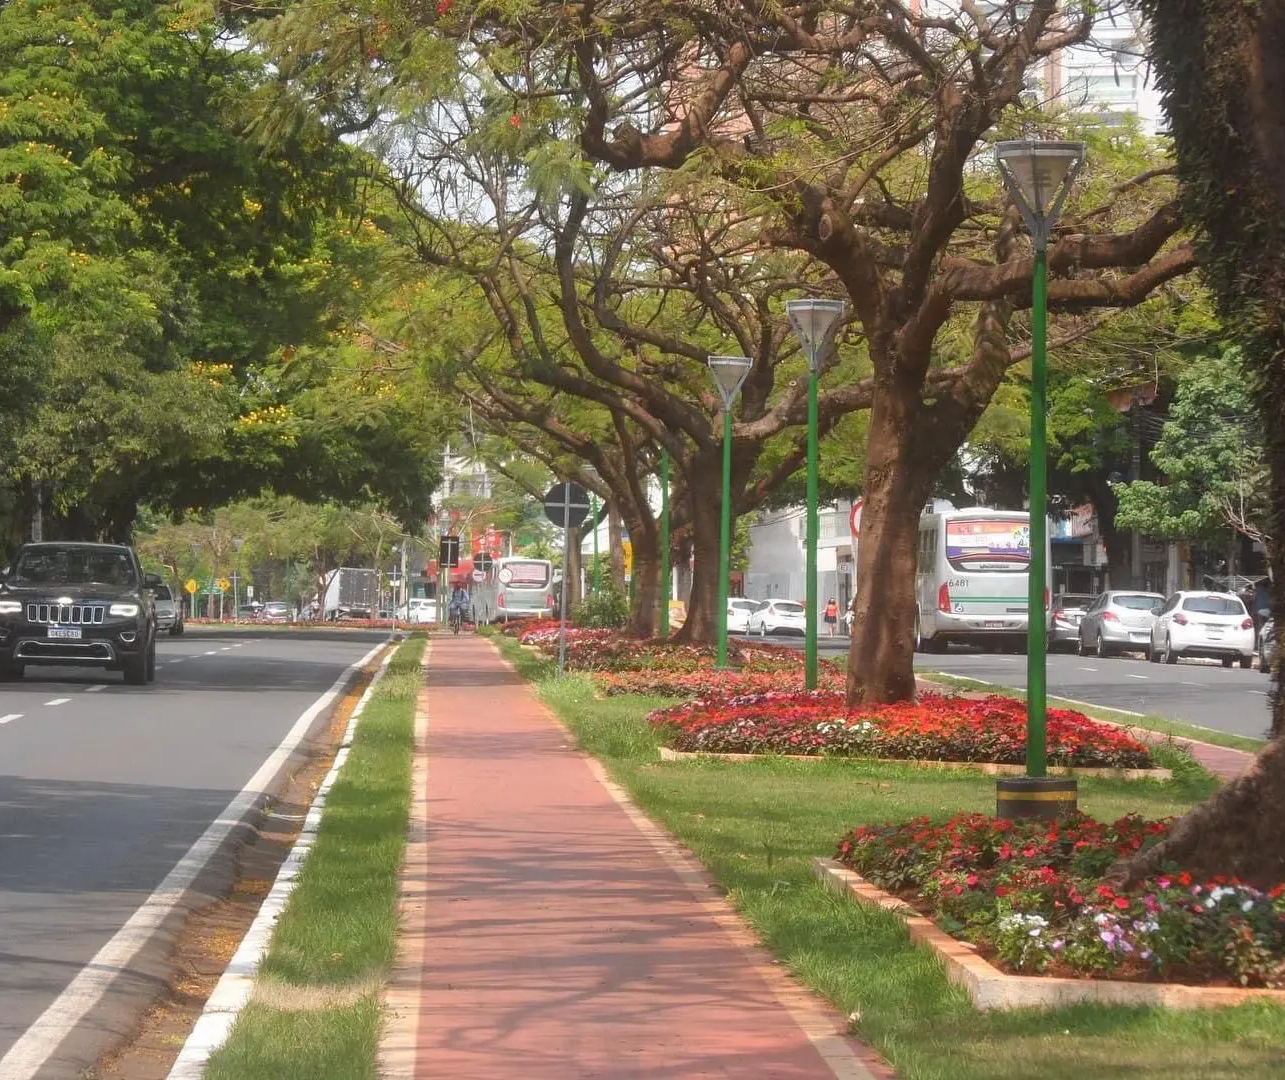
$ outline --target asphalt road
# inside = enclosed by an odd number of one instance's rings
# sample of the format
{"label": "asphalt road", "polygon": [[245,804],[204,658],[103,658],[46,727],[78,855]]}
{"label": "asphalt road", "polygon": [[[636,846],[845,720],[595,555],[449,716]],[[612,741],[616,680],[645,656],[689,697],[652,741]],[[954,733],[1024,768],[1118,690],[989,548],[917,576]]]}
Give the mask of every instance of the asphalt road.
{"label": "asphalt road", "polygon": [[[1256,738],[1265,737],[1270,721],[1269,678],[1258,670],[1224,669],[1219,664],[1198,660],[1180,660],[1177,666],[1153,665],[1132,656],[1102,660],[1057,653],[1048,656],[1047,681],[1050,695],[1187,722],[1224,732]],[[916,668],[967,677],[1017,689],[1026,688],[1026,656],[990,654],[954,647],[946,655],[916,656]],[[819,639],[821,656],[847,653],[848,638]],[[802,648],[801,637],[777,637],[768,639]]]}
{"label": "asphalt road", "polygon": [[190,628],[184,637],[160,639],[156,683],[147,687],[126,687],[120,674],[91,669],[28,668],[23,682],[0,684],[0,1077],[6,1074],[4,1054],[149,895],[271,755],[301,715],[356,661],[387,635],[379,632],[314,632],[306,638],[267,633],[224,632]]}

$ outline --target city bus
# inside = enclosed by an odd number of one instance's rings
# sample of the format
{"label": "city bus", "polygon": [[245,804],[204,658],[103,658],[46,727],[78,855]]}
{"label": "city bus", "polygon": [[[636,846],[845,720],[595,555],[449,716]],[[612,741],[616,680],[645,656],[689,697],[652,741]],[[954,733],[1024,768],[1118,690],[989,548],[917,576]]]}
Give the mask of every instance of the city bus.
{"label": "city bus", "polygon": [[495,559],[483,580],[474,584],[471,595],[473,612],[478,623],[488,623],[522,617],[550,617],[556,613],[552,562],[546,560],[513,556]]}
{"label": "city bus", "polygon": [[[1029,513],[976,507],[960,510],[954,508],[925,512],[921,517],[917,548],[915,645],[918,652],[942,652],[951,642],[973,644],[997,650],[1021,651],[1025,645],[1028,622],[1028,575],[1031,557]],[[1046,567],[1051,566],[1051,546],[1046,532]],[[1046,625],[1049,591],[1044,591]]]}

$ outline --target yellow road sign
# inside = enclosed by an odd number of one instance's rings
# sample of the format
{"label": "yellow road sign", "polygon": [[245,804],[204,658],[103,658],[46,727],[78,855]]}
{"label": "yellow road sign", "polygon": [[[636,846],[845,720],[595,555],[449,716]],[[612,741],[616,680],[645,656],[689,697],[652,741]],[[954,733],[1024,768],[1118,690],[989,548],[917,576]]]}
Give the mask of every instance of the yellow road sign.
{"label": "yellow road sign", "polygon": [[623,572],[627,578],[632,576],[633,562],[632,543],[625,539],[621,544],[623,555]]}
{"label": "yellow road sign", "polygon": [[229,591],[230,583],[226,578],[220,578],[217,583],[218,589],[223,592]]}
{"label": "yellow road sign", "polygon": [[188,579],[184,585],[185,591],[190,594],[194,594],[198,588],[198,584],[195,579]]}

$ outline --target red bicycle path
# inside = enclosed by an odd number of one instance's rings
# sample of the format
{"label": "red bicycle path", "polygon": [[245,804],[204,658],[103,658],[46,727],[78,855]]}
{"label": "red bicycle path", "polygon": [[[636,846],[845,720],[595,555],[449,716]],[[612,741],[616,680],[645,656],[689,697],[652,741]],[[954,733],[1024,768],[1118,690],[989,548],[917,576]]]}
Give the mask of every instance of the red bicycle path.
{"label": "red bicycle path", "polygon": [[693,861],[627,803],[596,762],[572,746],[570,737],[488,641],[471,635],[432,639],[427,670],[426,772],[417,802],[427,820],[423,830],[422,877],[405,931],[412,951],[393,1025],[403,1024],[393,1071],[398,1077],[544,1080],[722,1078],[726,1080],[880,1080],[893,1076],[871,1051],[845,1036],[843,1019],[769,963]]}

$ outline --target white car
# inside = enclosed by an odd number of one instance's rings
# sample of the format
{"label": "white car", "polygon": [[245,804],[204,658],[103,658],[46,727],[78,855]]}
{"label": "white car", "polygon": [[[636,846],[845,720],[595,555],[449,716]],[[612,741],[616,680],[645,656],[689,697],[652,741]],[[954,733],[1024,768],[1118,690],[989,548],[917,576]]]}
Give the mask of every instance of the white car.
{"label": "white car", "polygon": [[728,633],[734,633],[745,634],[749,632],[749,618],[759,606],[758,601],[733,598],[728,600],[727,613],[727,627]]}
{"label": "white car", "polygon": [[436,622],[436,600],[431,598],[410,598],[402,614],[403,620],[409,623],[424,624]]}
{"label": "white car", "polygon": [[749,617],[747,630],[751,633],[757,632],[761,636],[783,632],[805,634],[805,610],[803,605],[793,601],[776,599],[762,601]]}
{"label": "white car", "polygon": [[1151,631],[1149,658],[1153,663],[1165,662],[1173,665],[1182,656],[1220,658],[1224,667],[1231,667],[1239,659],[1242,668],[1252,668],[1256,646],[1254,623],[1240,597],[1225,593],[1181,591],[1170,596],[1160,608]]}

